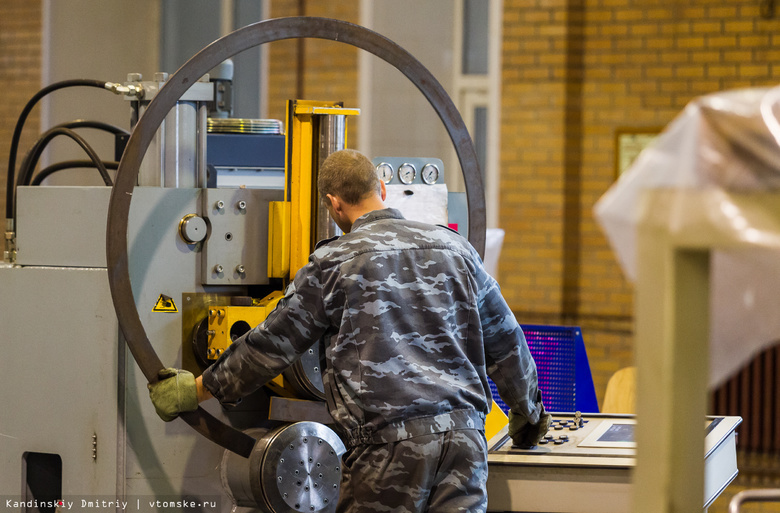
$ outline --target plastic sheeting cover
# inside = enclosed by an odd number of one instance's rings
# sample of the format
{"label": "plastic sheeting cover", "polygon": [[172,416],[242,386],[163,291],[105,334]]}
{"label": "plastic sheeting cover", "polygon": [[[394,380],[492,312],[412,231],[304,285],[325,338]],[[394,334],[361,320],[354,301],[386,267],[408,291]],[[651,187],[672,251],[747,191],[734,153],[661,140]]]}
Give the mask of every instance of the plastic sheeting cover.
{"label": "plastic sheeting cover", "polygon": [[769,89],[746,89],[723,92],[694,99],[666,128],[650,146],[640,153],[632,165],[595,205],[594,214],[605,233],[628,280],[635,281],[637,269],[636,252],[640,197],[644,190],[658,188],[672,189],[676,192],[674,208],[662,214],[671,230],[679,229],[693,218],[701,218],[702,212],[692,215],[686,202],[686,191],[712,191],[717,201],[709,203],[713,211],[708,217],[740,241],[756,241],[750,249],[714,251],[711,263],[711,361],[710,386],[716,386],[732,375],[761,349],[780,340],[780,269],[780,231],[755,239],[756,228],[739,215],[739,208],[729,200],[729,193],[780,191],[780,88]]}

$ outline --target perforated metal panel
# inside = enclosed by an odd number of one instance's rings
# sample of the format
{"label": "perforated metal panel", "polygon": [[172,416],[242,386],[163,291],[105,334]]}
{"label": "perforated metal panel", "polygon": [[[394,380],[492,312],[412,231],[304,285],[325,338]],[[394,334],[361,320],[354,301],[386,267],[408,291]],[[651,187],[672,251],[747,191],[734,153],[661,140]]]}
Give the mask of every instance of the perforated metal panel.
{"label": "perforated metal panel", "polygon": [[[538,376],[543,402],[547,411],[560,412],[572,412],[578,410],[585,412],[598,412],[594,389],[580,328],[576,327],[531,325],[521,325],[531,353],[536,363]],[[494,400],[505,413],[509,407],[501,400],[494,383],[489,381]]]}

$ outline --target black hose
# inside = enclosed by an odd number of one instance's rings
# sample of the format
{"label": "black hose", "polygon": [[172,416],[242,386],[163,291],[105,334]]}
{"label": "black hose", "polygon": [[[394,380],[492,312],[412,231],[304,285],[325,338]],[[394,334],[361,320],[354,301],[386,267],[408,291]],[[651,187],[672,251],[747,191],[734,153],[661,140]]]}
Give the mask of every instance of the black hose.
{"label": "black hose", "polygon": [[[90,160],[70,160],[68,161],[64,161],[53,164],[41,170],[33,179],[30,185],[36,186],[40,185],[43,181],[51,175],[61,170],[77,168],[97,168],[96,164]],[[114,170],[118,169],[119,162],[115,161],[102,161],[106,169]]]}
{"label": "black hose", "polygon": [[106,186],[112,186],[113,182],[101,160],[93,148],[87,143],[85,139],[71,129],[60,127],[56,127],[45,132],[28,153],[23,162],[21,167],[18,181],[20,185],[29,185],[31,181],[33,172],[44,149],[53,138],[59,135],[64,135],[72,139],[80,145],[95,164]]}
{"label": "black hose", "polygon": [[[123,135],[130,136],[129,132],[121,128],[111,124],[100,121],[82,120],[76,120],[68,122],[62,123],[53,127],[38,139],[33,147],[39,143],[46,135],[53,130],[60,128],[72,129],[77,128],[91,128],[101,130],[116,135]],[[22,181],[22,177],[24,174],[24,168],[20,168],[20,185],[37,185],[50,174],[63,168],[52,170],[45,176],[39,179],[37,178],[31,181],[29,179]],[[64,168],[73,167],[99,167],[91,161],[86,161],[89,163],[85,166],[67,166]],[[37,161],[32,166],[32,171],[27,172],[34,172]],[[25,166],[26,158],[22,165]],[[117,169],[116,167],[111,169]]]}
{"label": "black hose", "polygon": [[9,160],[7,174],[6,203],[6,218],[13,218],[15,208],[14,204],[15,190],[15,166],[19,143],[23,127],[27,117],[37,102],[42,98],[53,91],[69,87],[82,86],[94,87],[105,89],[108,82],[88,79],[76,79],[57,82],[42,89],[31,98],[25,106],[19,117],[13,135],[9,155]]}
{"label": "black hose", "polygon": [[[88,155],[99,171],[104,182],[108,186],[112,186],[113,183],[103,163],[93,148],[78,134],[72,130],[65,128],[59,127],[48,130],[38,141],[26,156],[20,168],[19,185],[29,185],[33,171],[45,147],[52,139],[58,135],[65,135],[77,142]],[[16,191],[14,189],[14,200]]]}
{"label": "black hose", "polygon": [[51,128],[66,128],[70,129],[81,128],[91,128],[100,130],[116,135],[130,135],[130,132],[120,127],[100,121],[90,120],[83,120],[79,119],[73,121],[62,123]]}

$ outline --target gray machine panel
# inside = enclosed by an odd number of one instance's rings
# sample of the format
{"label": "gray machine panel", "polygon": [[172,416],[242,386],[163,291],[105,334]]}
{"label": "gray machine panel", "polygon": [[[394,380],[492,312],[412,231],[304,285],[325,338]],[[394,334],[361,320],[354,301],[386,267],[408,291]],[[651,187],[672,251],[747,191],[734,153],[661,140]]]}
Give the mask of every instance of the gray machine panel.
{"label": "gray machine panel", "polygon": [[269,202],[283,200],[283,190],[237,188],[235,189],[205,189],[203,197],[203,209],[210,222],[210,235],[204,246],[202,277],[203,285],[252,285],[268,283],[268,224]]}
{"label": "gray machine panel", "polygon": [[17,264],[24,265],[79,267],[106,267],[106,219],[111,191],[110,187],[60,187],[30,186],[17,188]]}
{"label": "gray machine panel", "polygon": [[[106,267],[106,221],[111,191],[110,187],[59,187],[32,186],[18,188],[17,225],[17,264],[22,265],[73,267]],[[131,206],[129,230],[130,251],[142,252],[141,245],[163,237],[171,241],[177,238],[176,244],[180,251],[199,251],[199,245],[188,245],[178,234],[178,226],[182,217],[189,213],[198,213],[200,205],[195,199],[200,197],[201,189],[180,189],[149,187],[137,187],[134,191]],[[139,242],[133,245],[135,237]]]}
{"label": "gray machine panel", "polygon": [[[76,500],[128,500],[145,511],[158,511],[148,501],[184,498],[211,505],[202,510],[228,513],[233,505],[222,487],[219,472],[224,451],[180,421],[164,423],[157,416],[149,399],[145,378],[133,359],[125,356],[126,350],[118,329],[105,268],[105,220],[110,189],[99,187],[30,187],[23,195],[26,210],[21,237],[25,248],[35,247],[42,266],[0,265],[0,321],[4,354],[0,361],[0,379],[8,391],[0,418],[0,495],[17,500],[25,499],[22,458],[27,451],[59,455],[62,461],[62,498]],[[139,314],[148,337],[165,366],[182,367],[186,341],[194,326],[183,323],[183,313],[196,295],[205,292],[200,279],[202,244],[187,244],[179,234],[179,221],[188,214],[200,212],[202,189],[167,189],[138,187],[134,190],[128,232],[129,269]],[[225,423],[238,419],[248,427],[256,423],[250,413],[227,418],[217,401],[204,406]],[[169,297],[176,308],[169,311],[154,311],[160,296]],[[244,288],[211,286],[209,292],[245,293]],[[46,216],[48,202],[57,214]]]}
{"label": "gray machine panel", "polygon": [[55,454],[61,458],[63,472],[62,489],[64,496],[114,497],[122,474],[118,473],[118,440],[123,435],[118,427],[120,362],[126,348],[118,339],[118,325],[110,298],[106,269],[79,269],[0,266],[0,322],[3,338],[3,355],[0,359],[0,374],[4,388],[0,418],[0,496],[16,499],[25,497],[22,473],[23,455],[27,452]]}

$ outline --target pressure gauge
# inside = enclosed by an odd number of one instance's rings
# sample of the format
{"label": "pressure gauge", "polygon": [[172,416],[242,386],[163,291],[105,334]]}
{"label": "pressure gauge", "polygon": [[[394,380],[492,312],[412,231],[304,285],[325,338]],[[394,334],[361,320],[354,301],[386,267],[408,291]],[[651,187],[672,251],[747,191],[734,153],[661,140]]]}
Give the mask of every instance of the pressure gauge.
{"label": "pressure gauge", "polygon": [[423,182],[430,185],[435,184],[439,177],[440,173],[439,168],[434,164],[429,163],[424,166],[421,172],[421,175]]}
{"label": "pressure gauge", "polygon": [[376,166],[377,173],[379,177],[385,184],[389,184],[393,177],[393,169],[391,165],[385,162],[382,162]]}
{"label": "pressure gauge", "polygon": [[414,180],[416,175],[416,170],[413,164],[405,163],[399,167],[398,172],[399,178],[402,183],[407,185],[411,184]]}

